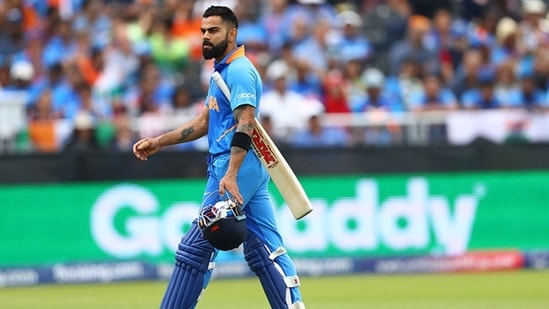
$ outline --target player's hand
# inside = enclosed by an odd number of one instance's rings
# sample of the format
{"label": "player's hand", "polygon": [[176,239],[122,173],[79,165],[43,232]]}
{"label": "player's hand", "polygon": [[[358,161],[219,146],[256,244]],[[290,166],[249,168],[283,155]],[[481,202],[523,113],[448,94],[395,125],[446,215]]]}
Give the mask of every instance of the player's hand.
{"label": "player's hand", "polygon": [[231,197],[232,196],[239,204],[243,205],[243,198],[241,194],[240,193],[238,185],[236,179],[236,175],[226,174],[221,180],[219,184],[219,192],[220,196],[226,196],[227,191]]}
{"label": "player's hand", "polygon": [[136,142],[133,146],[133,152],[136,157],[141,160],[147,160],[149,156],[153,155],[154,154],[160,150],[161,146],[157,140],[158,139],[152,138],[145,138]]}

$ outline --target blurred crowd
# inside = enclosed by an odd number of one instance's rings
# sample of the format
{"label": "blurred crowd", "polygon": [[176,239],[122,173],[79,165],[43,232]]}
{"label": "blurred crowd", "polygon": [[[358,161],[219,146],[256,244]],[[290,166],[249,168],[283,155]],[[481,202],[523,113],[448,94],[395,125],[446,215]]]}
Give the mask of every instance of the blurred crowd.
{"label": "blurred crowd", "polygon": [[[326,1],[320,0],[231,0],[227,1],[159,0],[0,0],[0,114],[7,103],[20,102],[25,111],[24,127],[14,132],[0,128],[0,148],[23,152],[44,152],[108,150],[129,151],[136,138],[159,133],[170,128],[165,119],[176,116],[182,121],[197,114],[202,108],[213,64],[202,59],[200,23],[203,10],[213,3],[231,6],[239,18],[239,40],[264,78],[264,90],[260,107],[262,121],[277,141],[299,147],[369,144],[386,145],[394,143],[401,133],[398,124],[388,124],[363,131],[358,138],[344,128],[325,126],[322,119],[328,114],[379,115],[472,109],[521,109],[533,112],[544,112],[549,106],[549,18],[545,0],[465,0],[461,1],[403,0]],[[174,147],[178,149],[204,148],[203,141]],[[15,121],[6,116],[0,122]]]}

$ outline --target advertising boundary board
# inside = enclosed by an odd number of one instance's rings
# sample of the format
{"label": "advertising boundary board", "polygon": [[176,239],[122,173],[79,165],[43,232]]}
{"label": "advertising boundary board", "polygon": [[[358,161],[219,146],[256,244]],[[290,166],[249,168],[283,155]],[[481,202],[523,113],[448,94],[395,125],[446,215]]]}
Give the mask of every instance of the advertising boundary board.
{"label": "advertising boundary board", "polygon": [[[549,250],[549,218],[547,212],[549,201],[549,172],[526,172],[429,174],[423,175],[398,175],[317,177],[303,178],[302,182],[314,206],[314,211],[306,217],[296,221],[286,207],[281,196],[274,186],[270,187],[279,229],[285,241],[285,247],[293,258],[360,258],[364,257],[439,256],[456,255],[472,251],[509,250],[530,251]],[[109,262],[138,260],[154,264],[171,262],[174,249],[199,212],[204,180],[156,180],[137,182],[106,182],[34,185],[0,186],[1,207],[0,214],[0,267],[11,267],[80,262]],[[232,261],[242,258],[242,252],[235,250],[218,256],[218,261]],[[27,248],[33,248],[41,255],[31,254]]]}
{"label": "advertising boundary board", "polygon": [[[549,266],[549,218],[547,212],[549,201],[549,171],[509,171],[441,174],[360,175],[305,177],[302,181],[315,206],[313,213],[302,220],[294,220],[274,187],[270,187],[285,245],[303,275],[310,276],[357,273],[419,273],[503,270],[524,268],[543,269]],[[45,283],[105,282],[144,279],[164,279],[170,274],[173,251],[181,236],[198,213],[203,180],[156,180],[152,181],[75,183],[0,186],[0,286],[27,285]],[[249,270],[242,262],[242,252],[236,250],[218,255],[216,275],[220,278],[250,276]]]}
{"label": "advertising boundary board", "polygon": [[[539,269],[549,268],[549,252],[524,253],[516,251],[488,251],[484,252],[474,252],[452,257],[411,257],[389,258],[361,258],[295,259],[296,266],[301,276],[322,276],[360,274],[402,274],[435,273],[479,272],[500,271],[516,271],[524,268]],[[57,264],[52,266],[11,268],[0,268],[0,288],[46,284],[62,284],[105,283],[138,280],[168,280],[172,268],[172,264],[160,264],[156,265],[139,261],[126,261],[107,263],[85,263]],[[224,279],[249,277],[254,276],[244,262],[217,263],[213,278]],[[539,263],[541,257],[545,260],[543,265]],[[536,259],[537,264],[532,261]]]}

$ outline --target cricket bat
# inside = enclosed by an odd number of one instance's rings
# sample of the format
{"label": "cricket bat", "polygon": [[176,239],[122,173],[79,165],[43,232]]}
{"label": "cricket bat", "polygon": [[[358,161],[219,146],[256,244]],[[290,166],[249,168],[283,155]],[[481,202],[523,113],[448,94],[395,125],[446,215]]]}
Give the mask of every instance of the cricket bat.
{"label": "cricket bat", "polygon": [[[306,193],[294,172],[276,145],[267,133],[257,118],[255,118],[255,128],[252,135],[252,148],[263,165],[267,170],[272,180],[284,199],[294,218],[298,220],[310,213],[313,209],[312,205]],[[228,100],[230,100],[230,90],[218,72],[213,72],[212,78]]]}

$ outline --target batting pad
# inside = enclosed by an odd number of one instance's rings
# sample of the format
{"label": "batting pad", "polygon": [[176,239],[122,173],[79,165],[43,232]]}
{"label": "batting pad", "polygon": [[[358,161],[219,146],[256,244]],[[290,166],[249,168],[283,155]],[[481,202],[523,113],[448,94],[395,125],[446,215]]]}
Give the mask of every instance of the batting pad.
{"label": "batting pad", "polygon": [[194,222],[186,235],[182,238],[175,256],[176,260],[175,266],[173,271],[161,304],[161,309],[194,308],[202,292],[208,284],[214,264],[211,261],[216,253],[213,246],[202,237],[202,233],[195,222]]}
{"label": "batting pad", "polygon": [[244,250],[245,258],[250,268],[258,277],[271,307],[275,309],[284,309],[291,308],[293,302],[297,302],[301,300],[300,294],[297,288],[299,285],[299,278],[296,276],[287,276],[282,268],[277,262],[277,258],[287,253],[284,248],[279,248],[272,252],[255,234],[249,231],[247,240],[244,244]]}

